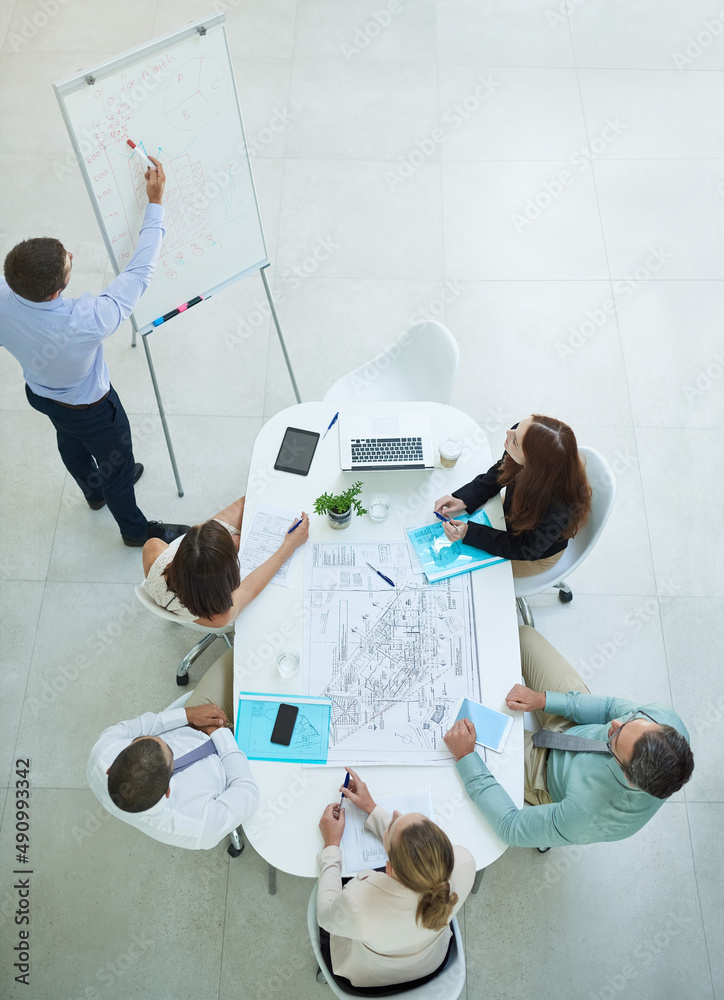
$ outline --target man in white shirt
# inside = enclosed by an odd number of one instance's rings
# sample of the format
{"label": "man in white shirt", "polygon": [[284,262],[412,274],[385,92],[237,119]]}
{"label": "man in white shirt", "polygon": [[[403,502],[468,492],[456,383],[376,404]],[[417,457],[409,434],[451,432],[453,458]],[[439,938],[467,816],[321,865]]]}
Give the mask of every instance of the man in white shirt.
{"label": "man in white shirt", "polygon": [[98,297],[85,294],[77,299],[62,297],[71,275],[73,256],[59,240],[45,237],[25,240],[15,246],[5,257],[4,278],[0,278],[0,342],[22,365],[29,405],[50,418],[56,431],[58,448],[63,462],[94,511],[107,505],[127,546],[142,546],[150,537],[159,538],[168,543],[188,530],[188,526],[148,521],[136,503],[134,487],[144,468],[134,461],[130,424],[121,402],[110,381],[104,354],[104,343],[130,314],[153,277],[164,233],[162,198],[166,179],[161,164],[151,157],[157,168],[146,172],[147,204],[135,251],[127,266]]}
{"label": "man in white shirt", "polygon": [[87,767],[87,780],[94,794],[111,814],[163,843],[188,849],[211,849],[248,818],[258,805],[259,795],[246,757],[238,747],[228,726],[232,715],[232,654],[229,650],[206,674],[184,707],[166,710],[158,714],[149,713],[106,729],[93,747]]}

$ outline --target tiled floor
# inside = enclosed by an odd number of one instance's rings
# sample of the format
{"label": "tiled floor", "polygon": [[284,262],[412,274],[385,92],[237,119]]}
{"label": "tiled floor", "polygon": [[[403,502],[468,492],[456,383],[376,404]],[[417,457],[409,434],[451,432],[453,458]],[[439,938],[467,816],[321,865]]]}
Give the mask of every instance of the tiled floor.
{"label": "tiled floor", "polygon": [[[464,912],[469,1000],[724,999],[722,854],[724,681],[722,677],[724,364],[721,318],[724,301],[724,22],[716,0],[318,0],[123,0],[6,0],[0,7],[0,80],[3,120],[0,254],[26,235],[57,234],[76,255],[71,293],[99,290],[111,273],[78,170],[63,170],[70,149],[50,84],[217,8],[225,10],[243,112],[252,138],[280,114],[289,124],[256,154],[254,167],[280,311],[302,396],[319,399],[329,383],[388,343],[446,290],[445,321],[460,342],[463,364],[452,402],[483,424],[497,453],[506,426],[531,411],[552,412],[610,458],[619,477],[616,510],[595,552],[571,581],[576,597],[565,609],[549,594],[534,600],[537,625],[586,676],[594,691],[675,704],[691,730],[698,765],[690,785],[628,842],[538,853],[510,848],[488,871]],[[266,865],[251,849],[232,862],[222,847],[206,853],[174,851],[109,819],[84,784],[88,748],[105,724],[168,704],[177,694],[169,669],[188,641],[143,615],[131,588],[141,575],[139,554],[121,546],[108,512],[90,513],[60,464],[49,424],[25,405],[18,365],[0,350],[0,603],[4,722],[0,730],[1,997],[52,1000],[326,998],[330,991],[316,983],[304,918],[311,883],[280,873],[277,896],[266,896]],[[137,494],[148,515],[193,523],[243,492],[252,442],[265,419],[294,400],[276,339],[254,312],[264,293],[254,276],[206,305],[184,318],[154,352],[187,496],[177,499],[142,353],[131,351],[127,326],[108,345],[111,374],[132,418],[137,456],[147,466]],[[32,986],[14,984],[13,799],[6,795],[14,759],[32,763]],[[301,284],[289,277],[322,239],[334,250]]]}

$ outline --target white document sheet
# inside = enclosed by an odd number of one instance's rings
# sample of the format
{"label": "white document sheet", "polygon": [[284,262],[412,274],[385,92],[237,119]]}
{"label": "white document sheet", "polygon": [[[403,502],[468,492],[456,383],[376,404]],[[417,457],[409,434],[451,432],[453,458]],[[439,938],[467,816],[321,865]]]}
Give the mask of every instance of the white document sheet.
{"label": "white document sheet", "polygon": [[[346,799],[343,807],[345,811],[345,827],[342,838],[341,845],[343,852],[343,869],[349,875],[364,870],[377,868],[386,864],[387,856],[381,839],[363,827],[368,815]],[[402,813],[416,812],[421,813],[434,821],[435,817],[431,793],[427,787],[424,791],[409,793],[391,798],[377,800],[377,804],[385,808],[391,813],[397,810]]]}
{"label": "white document sheet", "polygon": [[[240,573],[242,579],[268,559],[281,545],[291,524],[299,520],[300,512],[270,504],[260,503],[254,511],[251,529],[245,539],[243,549],[239,555]],[[294,585],[293,570],[298,560],[299,548],[285,562],[270,582],[291,589]]]}
{"label": "white document sheet", "polygon": [[[307,695],[331,698],[332,704],[328,765],[381,764],[454,765],[454,760],[442,741],[448,716],[460,696],[481,700],[474,606],[470,573],[431,585],[413,574],[406,543],[401,541],[384,543],[313,543],[305,563],[305,588],[310,612],[305,624],[304,684]],[[365,565],[367,560],[397,584],[392,588]]]}

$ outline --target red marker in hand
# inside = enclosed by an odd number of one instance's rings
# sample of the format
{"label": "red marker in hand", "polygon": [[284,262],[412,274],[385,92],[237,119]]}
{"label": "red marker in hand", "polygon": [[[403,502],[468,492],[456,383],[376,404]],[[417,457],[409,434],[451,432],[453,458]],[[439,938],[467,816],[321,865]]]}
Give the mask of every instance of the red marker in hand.
{"label": "red marker in hand", "polygon": [[135,144],[132,140],[128,139],[127,144],[134,150],[146,167],[156,171],[156,167],[140,147]]}

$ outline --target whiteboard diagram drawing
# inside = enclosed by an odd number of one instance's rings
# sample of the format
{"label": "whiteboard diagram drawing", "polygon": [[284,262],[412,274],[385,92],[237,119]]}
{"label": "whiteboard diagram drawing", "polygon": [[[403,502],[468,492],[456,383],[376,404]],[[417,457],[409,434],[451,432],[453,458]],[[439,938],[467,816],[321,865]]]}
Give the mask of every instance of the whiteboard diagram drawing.
{"label": "whiteboard diagram drawing", "polygon": [[194,131],[204,127],[217,117],[225,105],[229,88],[228,76],[217,59],[201,56],[184,63],[175,70],[166,88],[164,103],[164,111],[167,121],[176,128],[185,131]]}
{"label": "whiteboard diagram drawing", "polygon": [[155,319],[197,296],[207,297],[244,275],[267,265],[268,261],[222,15],[208,19],[202,33],[193,26],[120,57],[55,87],[56,91],[107,246],[117,271],[124,269],[135,249],[147,202],[143,164],[127,145],[129,139],[162,162],[167,179],[164,197],[165,236],[155,276],[132,315],[139,332],[149,332]]}

